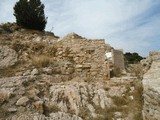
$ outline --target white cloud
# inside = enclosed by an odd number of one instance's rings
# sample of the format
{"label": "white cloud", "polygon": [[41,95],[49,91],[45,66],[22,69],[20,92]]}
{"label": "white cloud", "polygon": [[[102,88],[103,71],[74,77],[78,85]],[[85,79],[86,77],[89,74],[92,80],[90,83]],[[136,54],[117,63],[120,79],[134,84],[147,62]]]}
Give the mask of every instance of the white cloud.
{"label": "white cloud", "polygon": [[[155,36],[160,35],[160,28],[158,27],[160,15],[157,16],[145,18],[145,14],[147,16],[148,12],[153,9],[155,5],[160,5],[160,1],[158,0],[129,0],[55,0],[41,0],[45,5],[45,11],[48,18],[47,30],[51,30],[54,26],[53,32],[58,35],[63,36],[70,32],[75,32],[85,37],[94,38],[105,38],[107,43],[108,42],[114,47],[118,48],[122,48],[126,51],[134,51],[139,52],[143,55],[147,54],[148,50],[154,50],[155,43],[151,39]],[[2,17],[0,20],[0,22],[9,21],[14,21],[13,12],[13,6],[16,1],[12,0],[7,1],[3,2],[0,2],[0,13]],[[147,22],[145,23],[143,24],[143,22]],[[138,25],[142,23],[142,25]],[[157,44],[157,38],[156,40]]]}
{"label": "white cloud", "polygon": [[[50,23],[55,24],[55,29],[59,29],[58,27],[60,27],[63,22],[67,25],[69,24],[70,28],[69,30],[76,29],[83,29],[83,31],[86,31],[89,35],[90,36],[90,34],[95,35],[90,37],[99,37],[102,33],[102,38],[104,35],[105,30],[107,34],[113,32],[118,31],[117,26],[116,26],[124,21],[129,19],[140,14],[150,7],[151,1],[147,0],[144,2],[137,0],[133,2],[128,2],[128,0],[71,0],[69,1],[63,0],[60,5],[67,9],[63,10],[60,9],[58,16],[57,14],[56,14],[52,16],[56,18],[60,21],[57,28],[56,25],[56,21],[49,22],[50,25]],[[58,32],[58,34],[62,34],[67,32],[69,32],[62,29]],[[95,34],[88,31],[92,31],[96,33],[97,34]],[[54,6],[53,4],[49,4],[49,6]],[[52,14],[54,14],[54,11],[51,11]]]}

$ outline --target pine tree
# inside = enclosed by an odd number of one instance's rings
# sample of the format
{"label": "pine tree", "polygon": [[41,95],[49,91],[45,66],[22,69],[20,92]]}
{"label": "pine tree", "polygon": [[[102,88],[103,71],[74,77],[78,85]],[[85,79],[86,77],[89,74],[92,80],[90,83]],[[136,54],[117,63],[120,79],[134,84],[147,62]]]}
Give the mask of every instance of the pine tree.
{"label": "pine tree", "polygon": [[15,4],[14,9],[14,16],[16,17],[16,21],[18,25],[22,26],[29,29],[33,29],[43,31],[45,28],[47,21],[45,17],[44,10],[44,4],[42,4],[40,0],[20,0]]}

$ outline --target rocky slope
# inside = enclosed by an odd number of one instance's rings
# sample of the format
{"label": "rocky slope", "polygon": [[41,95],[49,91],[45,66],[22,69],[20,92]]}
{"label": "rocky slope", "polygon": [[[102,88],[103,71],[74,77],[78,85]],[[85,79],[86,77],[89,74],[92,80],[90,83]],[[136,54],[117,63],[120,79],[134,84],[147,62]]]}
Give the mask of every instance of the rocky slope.
{"label": "rocky slope", "polygon": [[84,38],[74,33],[68,35],[63,38],[59,38],[51,33],[23,29],[15,25],[10,24],[7,30],[0,29],[0,103],[0,120],[77,120],[142,120],[142,89],[141,80],[135,76],[131,76],[128,74],[118,77],[114,77],[108,81],[107,76],[107,67],[105,63],[105,52],[109,51],[113,48],[104,42],[104,40],[92,40]]}
{"label": "rocky slope", "polygon": [[[17,77],[1,78],[0,81],[1,88],[0,91],[0,101],[1,105],[0,114],[1,118],[5,119],[7,118],[12,120],[16,119],[23,120],[21,116],[26,116],[26,120],[27,120],[27,116],[30,120],[36,117],[42,117],[50,119],[54,118],[56,120],[60,119],[69,120],[85,120],[96,119],[101,120],[114,118],[115,119],[125,118],[127,120],[134,120],[137,116],[141,117],[141,106],[138,105],[140,101],[140,94],[141,88],[136,85],[138,81],[134,79],[130,79],[129,81],[123,80],[123,78],[119,80],[115,78],[109,84],[104,81],[99,81],[95,83],[91,82],[92,83],[83,82],[83,79],[81,82],[74,80],[67,82],[54,83],[45,76],[43,80],[40,76],[34,75],[35,76],[30,76],[21,76]],[[79,77],[78,80],[82,80]]]}

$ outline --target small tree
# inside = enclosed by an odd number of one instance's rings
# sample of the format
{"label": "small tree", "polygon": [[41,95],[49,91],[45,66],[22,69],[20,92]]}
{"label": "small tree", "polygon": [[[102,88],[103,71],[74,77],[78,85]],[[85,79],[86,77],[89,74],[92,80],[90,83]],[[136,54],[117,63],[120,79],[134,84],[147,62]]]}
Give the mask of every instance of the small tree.
{"label": "small tree", "polygon": [[124,54],[126,61],[127,59],[128,64],[132,64],[140,62],[142,59],[145,59],[137,53],[133,52],[135,53],[133,53],[128,52]]}
{"label": "small tree", "polygon": [[42,4],[40,0],[20,0],[15,4],[14,9],[14,16],[16,17],[16,21],[18,25],[22,26],[29,29],[33,29],[43,31],[45,28],[47,21],[45,17],[44,10],[44,4]]}

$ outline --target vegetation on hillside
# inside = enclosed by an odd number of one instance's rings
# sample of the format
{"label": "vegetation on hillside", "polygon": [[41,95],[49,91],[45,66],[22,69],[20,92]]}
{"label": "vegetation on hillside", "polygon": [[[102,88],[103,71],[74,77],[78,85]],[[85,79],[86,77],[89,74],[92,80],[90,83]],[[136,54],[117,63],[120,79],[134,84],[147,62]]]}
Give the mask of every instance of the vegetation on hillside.
{"label": "vegetation on hillside", "polygon": [[124,55],[125,59],[128,64],[134,64],[139,62],[143,59],[145,59],[137,53],[135,51],[134,53],[126,52]]}
{"label": "vegetation on hillside", "polygon": [[43,31],[45,28],[47,21],[45,17],[44,10],[44,4],[42,4],[40,0],[20,0],[15,4],[14,9],[14,15],[16,18],[17,25],[19,25],[29,29],[33,29]]}

